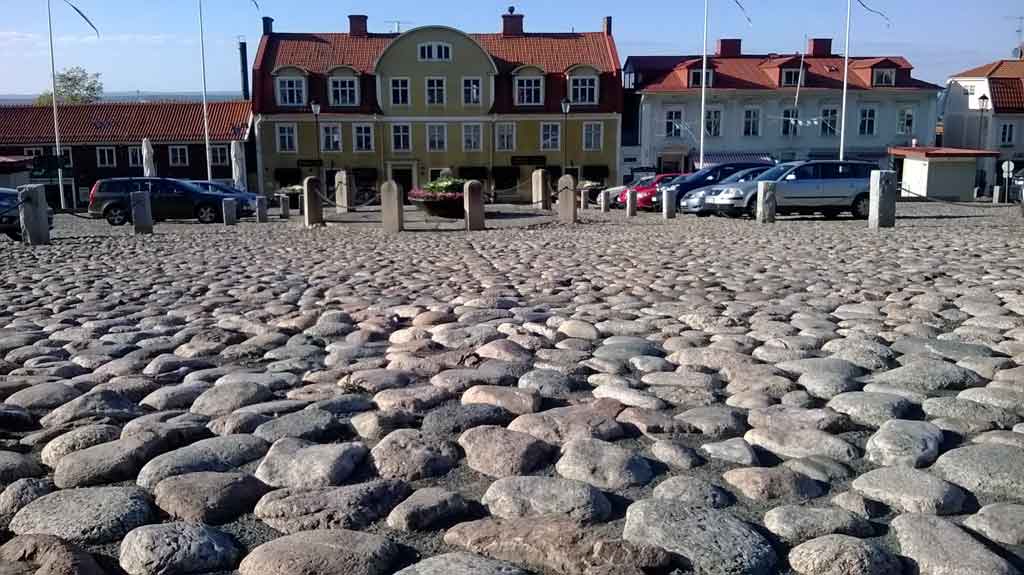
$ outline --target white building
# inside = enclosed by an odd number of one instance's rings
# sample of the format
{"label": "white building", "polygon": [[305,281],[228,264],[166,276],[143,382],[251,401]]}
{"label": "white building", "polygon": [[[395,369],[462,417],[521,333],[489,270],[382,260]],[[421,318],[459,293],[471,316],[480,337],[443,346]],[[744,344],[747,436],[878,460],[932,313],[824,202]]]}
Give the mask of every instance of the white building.
{"label": "white building", "polygon": [[[832,53],[830,39],[810,39],[807,54],[742,54],[741,39],[721,39],[715,54],[709,56],[706,112],[703,123],[700,118],[702,56],[629,57],[624,67],[625,86],[640,93],[639,164],[665,172],[690,171],[699,158],[700,125],[705,129],[705,164],[741,159],[769,158],[780,161],[837,158],[840,144],[843,73],[843,58]],[[912,78],[910,62],[901,57],[851,57],[846,135],[846,158],[884,161],[889,146],[910,145],[915,138],[920,146],[934,144],[937,94],[941,87]]]}
{"label": "white building", "polygon": [[1024,169],[1024,60],[1001,60],[954,75],[949,79],[944,119],[944,145],[956,147],[998,151],[1000,157],[982,161],[985,186],[1003,184],[1001,170],[997,168],[1006,160],[1014,160],[1018,170]]}

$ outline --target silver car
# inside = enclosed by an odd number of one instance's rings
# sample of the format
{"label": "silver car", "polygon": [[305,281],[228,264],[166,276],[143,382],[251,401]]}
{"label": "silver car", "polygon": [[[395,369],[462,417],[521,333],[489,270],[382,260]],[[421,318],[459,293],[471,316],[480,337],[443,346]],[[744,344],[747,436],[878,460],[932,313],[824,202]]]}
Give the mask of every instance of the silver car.
{"label": "silver car", "polygon": [[716,212],[715,207],[709,203],[707,199],[718,195],[724,190],[736,184],[752,180],[772,167],[768,165],[742,170],[735,173],[716,184],[699,188],[688,192],[680,199],[680,212],[688,214],[694,214],[698,216],[707,216]]}
{"label": "silver car", "polygon": [[835,217],[844,212],[850,212],[857,219],[867,219],[871,170],[878,169],[876,164],[866,162],[840,161],[820,161],[816,160],[780,164],[766,171],[754,180],[726,187],[721,193],[707,200],[719,212],[729,216],[754,215],[756,208],[756,195],[759,182],[775,182],[778,211],[779,215],[820,213],[828,217]]}

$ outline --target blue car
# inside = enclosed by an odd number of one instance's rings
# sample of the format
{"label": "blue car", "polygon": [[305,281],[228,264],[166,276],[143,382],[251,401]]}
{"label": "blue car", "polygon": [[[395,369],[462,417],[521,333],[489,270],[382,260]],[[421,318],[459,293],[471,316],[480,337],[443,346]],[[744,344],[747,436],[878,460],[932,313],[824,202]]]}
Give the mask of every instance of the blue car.
{"label": "blue car", "polygon": [[[12,188],[0,188],[0,232],[7,236],[14,241],[22,241],[20,217],[20,212],[18,208],[19,194],[17,190]],[[48,208],[48,216],[51,229],[53,225],[53,210]]]}
{"label": "blue car", "polygon": [[[772,166],[773,162],[763,161],[746,161],[725,163],[703,169],[693,173],[681,175],[674,179],[660,184],[655,195],[655,207],[660,210],[661,194],[666,190],[675,191],[678,210],[683,208],[683,197],[689,192],[701,188],[714,185],[731,176],[737,172],[753,168],[763,167],[767,168]],[[697,215],[708,215],[702,212]]]}
{"label": "blue car", "polygon": [[234,197],[238,200],[239,210],[239,214],[244,217],[250,217],[255,215],[257,194],[252,193],[241,190],[229,185],[217,182],[203,181],[195,180],[188,182],[206,191],[223,194]]}

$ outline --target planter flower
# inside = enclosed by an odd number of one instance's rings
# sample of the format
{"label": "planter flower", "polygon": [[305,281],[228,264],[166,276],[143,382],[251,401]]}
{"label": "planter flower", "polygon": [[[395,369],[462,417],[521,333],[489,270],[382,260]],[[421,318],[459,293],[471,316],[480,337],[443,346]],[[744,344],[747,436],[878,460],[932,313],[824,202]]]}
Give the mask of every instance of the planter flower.
{"label": "planter flower", "polygon": [[455,219],[464,217],[463,190],[466,181],[458,178],[444,177],[429,183],[425,187],[412,189],[409,194],[410,201],[429,215],[446,218]]}

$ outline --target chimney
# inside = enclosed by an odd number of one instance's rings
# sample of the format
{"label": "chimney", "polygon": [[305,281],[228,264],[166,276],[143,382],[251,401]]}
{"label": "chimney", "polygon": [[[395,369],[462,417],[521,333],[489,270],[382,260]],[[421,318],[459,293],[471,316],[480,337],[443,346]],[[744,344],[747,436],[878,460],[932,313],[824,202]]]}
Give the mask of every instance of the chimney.
{"label": "chimney", "polygon": [[718,39],[718,46],[716,55],[722,57],[736,57],[741,56],[742,52],[741,45],[743,40],[739,39]]}
{"label": "chimney", "polygon": [[263,34],[268,35],[273,33],[273,25],[274,19],[270,17],[262,17],[263,27]]}
{"label": "chimney", "polygon": [[808,55],[814,57],[827,57],[832,55],[832,38],[813,38],[809,40],[808,49]]}
{"label": "chimney", "polygon": [[244,39],[240,39],[239,42],[240,67],[241,77],[242,98],[245,100],[250,100],[250,94],[249,75],[247,51],[247,44]]}
{"label": "chimney", "polygon": [[606,16],[603,20],[603,31],[605,35],[610,36],[613,34],[613,20],[611,16]]}
{"label": "chimney", "polygon": [[512,36],[524,36],[524,24],[523,26],[524,15],[520,14],[516,14],[514,6],[510,6],[508,9],[508,13],[502,16],[503,23],[502,34],[507,37]]}
{"label": "chimney", "polygon": [[367,27],[368,17],[365,15],[349,15],[349,32],[352,37],[368,37],[368,25]]}

